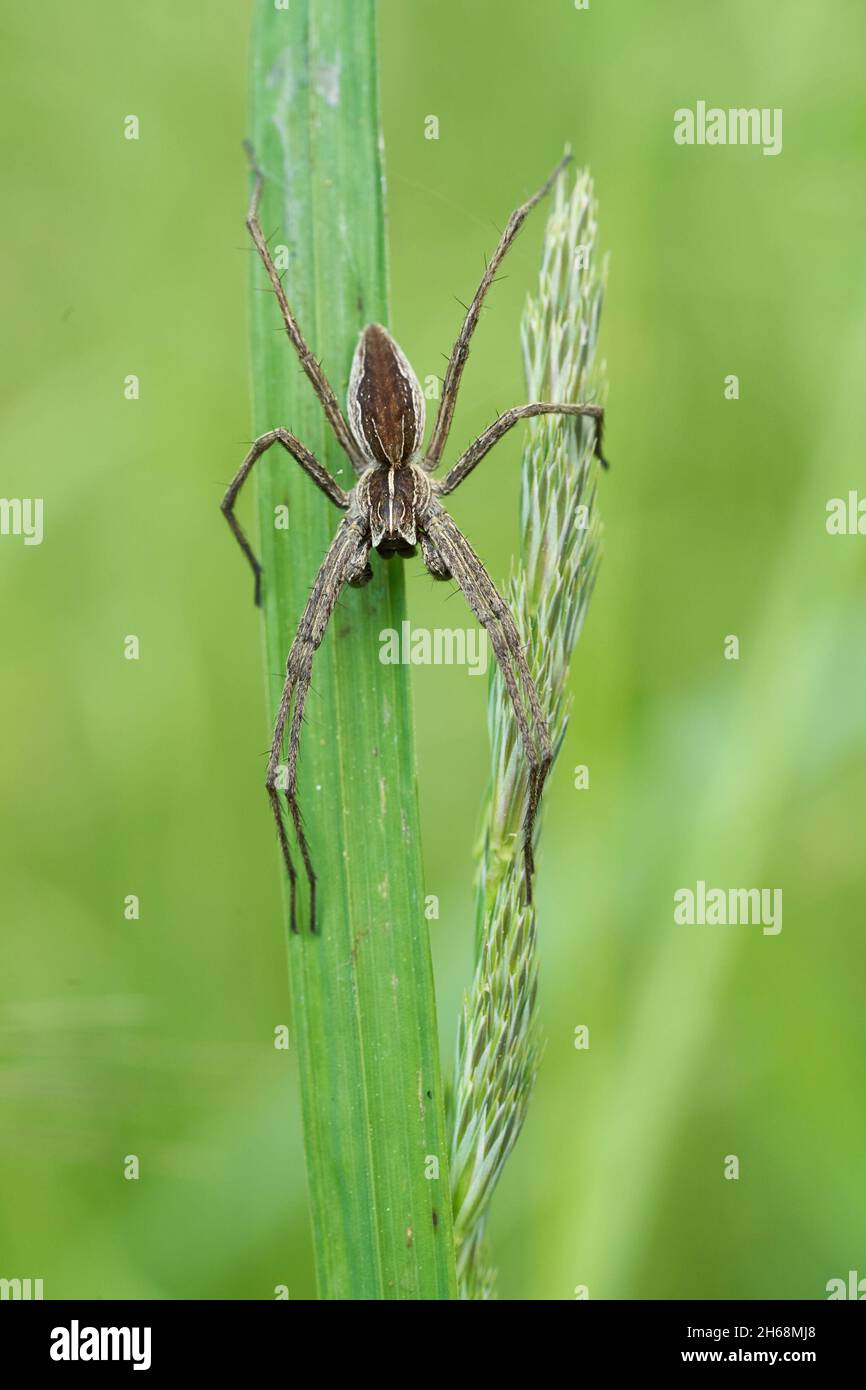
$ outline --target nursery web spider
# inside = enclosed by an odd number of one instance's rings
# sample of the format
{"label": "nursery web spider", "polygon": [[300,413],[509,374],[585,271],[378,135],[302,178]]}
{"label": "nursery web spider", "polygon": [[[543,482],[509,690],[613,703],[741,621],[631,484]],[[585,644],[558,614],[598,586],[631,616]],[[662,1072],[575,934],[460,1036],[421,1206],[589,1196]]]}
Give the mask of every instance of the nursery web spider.
{"label": "nursery web spider", "polygon": [[565,156],[536,194],[511,214],[468,310],[448,361],[435,423],[424,451],[425,402],[415,372],[386,328],[373,323],[363,328],[353,357],[345,417],[329,381],[299,330],[257,216],[264,178],[249,152],[255,179],[246,224],[269,277],[288,335],[338,441],[359,477],[347,493],[303,444],[285,428],[274,428],[255,440],[227,490],[220,506],[255,575],[255,603],[261,599],[261,567],[234,513],[237,495],[257,460],[274,444],[280,444],[344,515],[318,573],[290,649],[266,774],[266,786],[290,883],[292,931],[297,931],[296,908],[297,877],[276,783],[285,731],[291,715],[285,795],[310,892],[310,930],[316,932],[316,877],[297,799],[297,763],[301,729],[314,658],[344,585],[363,586],[374,577],[368,558],[372,548],[385,558],[415,556],[420,543],[424,564],[435,579],[456,581],[480,624],[486,629],[510,697],[529,768],[528,794],[523,831],[526,900],[531,901],[533,872],[533,826],[552,755],[547,724],[512,615],[483,564],[439,500],[454,491],[501,438],[521,419],[553,413],[591,417],[595,425],[595,452],[602,464],[603,408],[592,404],[534,402],[509,409],[484,430],[440,480],[432,477],[445,448],[471,340],[486,295],[507,252],[530,211],[548,191],[571,156]]}

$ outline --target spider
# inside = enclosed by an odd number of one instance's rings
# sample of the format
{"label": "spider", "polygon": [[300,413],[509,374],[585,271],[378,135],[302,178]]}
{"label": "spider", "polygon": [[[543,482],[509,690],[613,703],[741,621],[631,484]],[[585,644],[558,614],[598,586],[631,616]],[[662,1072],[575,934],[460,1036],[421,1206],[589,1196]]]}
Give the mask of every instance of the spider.
{"label": "spider", "polygon": [[297,766],[301,729],[314,658],[345,584],[362,587],[374,577],[368,558],[372,548],[385,559],[415,557],[420,543],[424,565],[436,580],[454,580],[487,633],[510,698],[528,765],[528,793],[522,833],[526,902],[531,903],[534,868],[533,826],[553,754],[547,723],[512,614],[482,562],[439,500],[454,491],[499,441],[522,419],[549,414],[592,417],[596,457],[607,468],[602,452],[603,409],[599,405],[535,402],[508,409],[476,438],[441,479],[433,478],[447,441],[470,342],[487,293],[506,254],[530,211],[548,192],[571,156],[566,154],[540,189],[511,214],[467,312],[448,361],[434,426],[424,450],[425,402],[417,377],[404,353],[384,326],[370,323],[362,330],[353,356],[345,417],[325,373],[301,333],[259,223],[258,211],[264,178],[248,148],[254,180],[246,224],[270,280],[287,333],[337,439],[359,477],[347,493],[298,438],[283,427],[272,429],[255,440],[222,499],[221,509],[254,574],[256,605],[261,601],[261,567],[233,511],[239,492],[257,460],[275,443],[282,446],[344,516],[318,572],[289,653],[266,774],[266,787],[290,884],[290,928],[297,933],[296,901],[298,880],[277,788],[283,742],[290,717],[285,795],[309,889],[311,931],[316,932],[316,877],[297,799]]}

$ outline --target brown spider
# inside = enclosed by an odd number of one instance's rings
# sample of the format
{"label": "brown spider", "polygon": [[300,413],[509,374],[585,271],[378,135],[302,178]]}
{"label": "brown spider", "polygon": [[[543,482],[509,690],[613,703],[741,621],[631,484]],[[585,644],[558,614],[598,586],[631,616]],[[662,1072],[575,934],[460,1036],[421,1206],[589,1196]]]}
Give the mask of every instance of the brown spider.
{"label": "brown spider", "polygon": [[286,673],[267,769],[266,786],[291,887],[291,930],[296,931],[296,874],[278,794],[277,781],[286,723],[291,715],[285,794],[310,890],[310,930],[316,931],[316,878],[296,796],[299,741],[314,658],[344,585],[362,586],[374,577],[368,558],[372,547],[383,557],[415,557],[420,542],[424,563],[434,579],[455,579],[480,624],[486,629],[510,697],[529,766],[528,796],[523,830],[526,900],[531,903],[533,872],[533,825],[552,754],[547,724],[512,615],[482,563],[438,499],[453,491],[501,438],[521,419],[552,413],[591,417],[595,423],[595,452],[602,464],[603,409],[597,405],[536,402],[509,409],[484,430],[440,480],[432,478],[446,444],[469,346],[487,292],[506,253],[531,209],[547,193],[569,158],[567,154],[536,194],[512,213],[470,305],[448,362],[436,419],[426,451],[422,452],[425,417],[424,398],[411,364],[384,326],[370,324],[362,330],[353,360],[347,398],[348,422],[320,365],[301,334],[259,224],[258,209],[264,177],[253,161],[254,186],[246,223],[270,279],[287,332],[337,438],[359,478],[348,494],[298,439],[283,427],[271,430],[255,441],[222,499],[222,512],[255,573],[255,603],[261,603],[261,568],[233,511],[238,493],[256,461],[274,444],[280,443],[344,515],[314,583],[287,660]]}

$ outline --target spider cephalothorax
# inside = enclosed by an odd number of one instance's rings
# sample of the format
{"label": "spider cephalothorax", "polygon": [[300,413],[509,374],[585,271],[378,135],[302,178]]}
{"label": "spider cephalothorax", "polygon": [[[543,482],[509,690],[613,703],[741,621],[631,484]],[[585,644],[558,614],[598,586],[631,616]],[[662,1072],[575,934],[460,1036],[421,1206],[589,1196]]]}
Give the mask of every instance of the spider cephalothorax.
{"label": "spider cephalothorax", "polygon": [[414,556],[419,543],[426,567],[436,579],[454,579],[488,636],[512,703],[529,769],[523,840],[527,902],[532,896],[534,820],[552,756],[547,724],[513,617],[478,556],[438,499],[454,490],[504,434],[523,418],[553,413],[591,417],[595,426],[595,448],[601,463],[603,408],[590,404],[534,402],[503,412],[468,448],[441,480],[432,478],[446,443],[470,341],[486,294],[506,252],[530,210],[549,189],[567,160],[562,161],[542,188],[512,214],[471,303],[448,362],[436,419],[425,450],[423,444],[425,417],[424,397],[408,359],[385,328],[374,323],[363,328],[354,355],[344,416],[328,380],[299,330],[260,226],[257,211],[263,182],[257,167],[247,224],[273,287],[286,330],[338,440],[359,477],[348,494],[297,438],[282,427],[256,439],[226,493],[221,508],[255,574],[255,601],[260,602],[261,568],[234,513],[235,498],[255,462],[272,444],[280,443],[336,506],[345,513],[316,578],[287,659],[286,677],[269,758],[266,783],[291,888],[291,925],[295,931],[297,879],[277,784],[286,726],[289,730],[285,795],[310,890],[310,928],[316,931],[316,878],[297,800],[297,763],[302,722],[315,656],[344,585],[363,585],[374,577],[368,559],[372,548],[385,558]]}

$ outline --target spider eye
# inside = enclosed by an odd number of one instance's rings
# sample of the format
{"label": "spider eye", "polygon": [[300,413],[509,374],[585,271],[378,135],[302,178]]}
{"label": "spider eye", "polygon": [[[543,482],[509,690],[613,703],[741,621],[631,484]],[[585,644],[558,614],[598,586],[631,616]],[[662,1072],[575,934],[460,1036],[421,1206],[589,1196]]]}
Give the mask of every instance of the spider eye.
{"label": "spider eye", "polygon": [[420,448],[423,436],[425,415],[424,399],[416,376],[406,356],[385,328],[375,324],[366,326],[360,336],[353,360],[347,401],[349,420],[358,443],[371,462],[397,467],[411,461]]}

